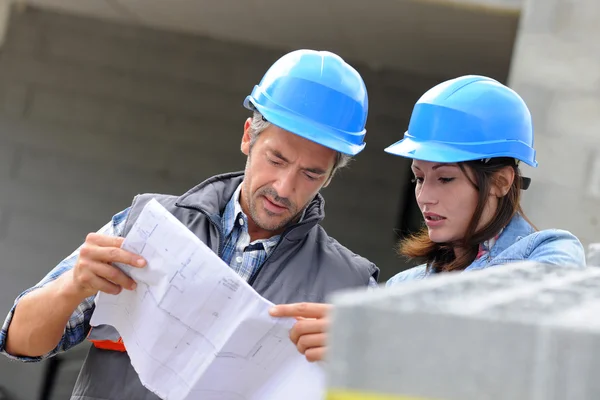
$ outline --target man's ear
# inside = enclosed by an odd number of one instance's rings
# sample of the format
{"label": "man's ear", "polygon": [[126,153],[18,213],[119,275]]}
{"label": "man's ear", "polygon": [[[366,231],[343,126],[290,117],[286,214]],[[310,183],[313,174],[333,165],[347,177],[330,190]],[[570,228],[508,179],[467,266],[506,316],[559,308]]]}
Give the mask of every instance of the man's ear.
{"label": "man's ear", "polygon": [[514,181],[515,177],[515,172],[513,168],[507,165],[495,173],[495,178],[491,190],[490,194],[496,197],[500,198],[505,196],[509,191]]}
{"label": "man's ear", "polygon": [[250,144],[251,140],[250,129],[252,118],[249,118],[245,121],[244,126],[244,131],[241,143],[241,149],[242,153],[248,156],[250,151]]}

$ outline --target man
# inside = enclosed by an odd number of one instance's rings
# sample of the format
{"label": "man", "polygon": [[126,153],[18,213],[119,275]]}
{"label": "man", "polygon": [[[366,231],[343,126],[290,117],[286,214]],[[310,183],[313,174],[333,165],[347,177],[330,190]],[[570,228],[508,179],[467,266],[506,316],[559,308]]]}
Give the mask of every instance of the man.
{"label": "man", "polygon": [[145,204],[154,197],[210,247],[260,294],[275,303],[322,302],[328,294],[338,289],[376,285],[378,270],[374,264],[350,251],[328,236],[319,223],[324,217],[324,201],[318,191],[330,182],[335,172],[363,149],[368,105],[366,88],[360,74],[334,53],[300,50],[289,53],[274,63],[244,102],[245,107],[255,112],[245,123],[240,150],[248,157],[244,173],[233,173],[212,177],[179,197],[148,194],[137,196],[130,207],[114,216],[110,222],[96,233],[89,234],[81,247],[64,260],[37,285],[19,296],[0,333],[0,351],[11,357],[26,361],[38,361],[67,350],[87,339],[93,343],[74,389],[73,399],[157,399],[155,395],[144,388],[132,367],[118,332],[110,326],[90,327],[89,322],[94,309],[94,296],[100,291],[112,294],[135,289],[135,282],[111,264],[119,262],[142,268],[146,261],[119,248]]}

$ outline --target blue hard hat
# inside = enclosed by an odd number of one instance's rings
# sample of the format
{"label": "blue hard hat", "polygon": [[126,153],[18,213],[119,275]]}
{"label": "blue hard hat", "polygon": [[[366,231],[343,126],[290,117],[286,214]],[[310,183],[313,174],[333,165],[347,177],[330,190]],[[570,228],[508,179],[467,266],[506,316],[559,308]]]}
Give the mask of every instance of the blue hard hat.
{"label": "blue hard hat", "polygon": [[493,79],[484,76],[468,75],[443,82],[428,90],[415,104],[408,127],[403,139],[384,149],[389,153],[414,159],[444,163],[450,163],[498,157],[511,157],[522,161],[531,166],[536,167],[532,121],[530,113],[524,101],[516,92]]}
{"label": "blue hard hat", "polygon": [[366,87],[359,73],[339,56],[330,52],[309,50],[297,50],[283,56],[272,65],[244,102],[246,108],[259,111],[266,120],[281,128],[329,148],[348,155],[357,155],[365,146],[364,139],[366,132],[365,128],[368,111],[368,99]]}

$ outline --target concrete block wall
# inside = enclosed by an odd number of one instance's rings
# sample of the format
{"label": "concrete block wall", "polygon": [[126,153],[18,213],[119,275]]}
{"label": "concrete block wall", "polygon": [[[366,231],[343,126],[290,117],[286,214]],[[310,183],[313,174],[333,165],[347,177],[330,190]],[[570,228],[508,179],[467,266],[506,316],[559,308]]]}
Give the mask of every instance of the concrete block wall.
{"label": "concrete block wall", "polygon": [[536,135],[535,139],[540,167],[536,169],[527,168],[526,172],[533,178],[531,189],[526,192],[524,198],[525,211],[540,228],[557,227],[570,230],[586,244],[600,241],[600,27],[600,3],[595,0],[525,0],[510,72],[509,84],[521,94],[530,107],[533,115]]}
{"label": "concrete block wall", "polygon": [[600,395],[600,384],[595,377],[600,366],[598,355],[600,335],[600,269],[565,267],[524,262],[463,274],[443,274],[425,280],[409,282],[385,290],[359,293],[351,291],[333,296],[334,310],[330,335],[329,359],[325,366],[328,385],[333,398],[378,398],[375,394],[397,398],[452,400],[556,400],[561,399],[580,400],[597,399]]}
{"label": "concrete block wall", "polygon": [[[130,204],[132,196],[141,192],[157,192],[178,194],[213,174],[242,169],[245,161],[239,150],[243,124],[248,113],[240,104],[272,63],[286,51],[260,48],[130,26],[125,26],[27,8],[24,12],[13,12],[6,42],[0,53],[0,244],[0,314],[4,316],[19,293],[37,282],[55,265],[81,243],[86,233],[98,229],[114,214]],[[326,229],[342,243],[376,262],[383,270],[383,280],[403,268],[401,261],[394,255],[395,231],[409,183],[407,161],[383,153],[383,149],[403,135],[413,104],[422,92],[442,79],[383,71],[375,72],[357,64],[368,85],[371,109],[366,149],[324,192],[327,202]],[[5,386],[16,400],[36,400],[45,364],[12,364],[0,357],[0,386]]]}

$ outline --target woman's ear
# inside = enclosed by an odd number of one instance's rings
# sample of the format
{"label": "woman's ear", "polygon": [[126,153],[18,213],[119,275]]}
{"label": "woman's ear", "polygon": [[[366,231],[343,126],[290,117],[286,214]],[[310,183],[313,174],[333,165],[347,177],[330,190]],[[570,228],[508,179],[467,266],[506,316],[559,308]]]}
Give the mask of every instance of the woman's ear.
{"label": "woman's ear", "polygon": [[508,193],[510,189],[513,184],[515,177],[515,169],[509,166],[506,166],[496,172],[490,194],[494,196],[499,198],[504,197]]}

